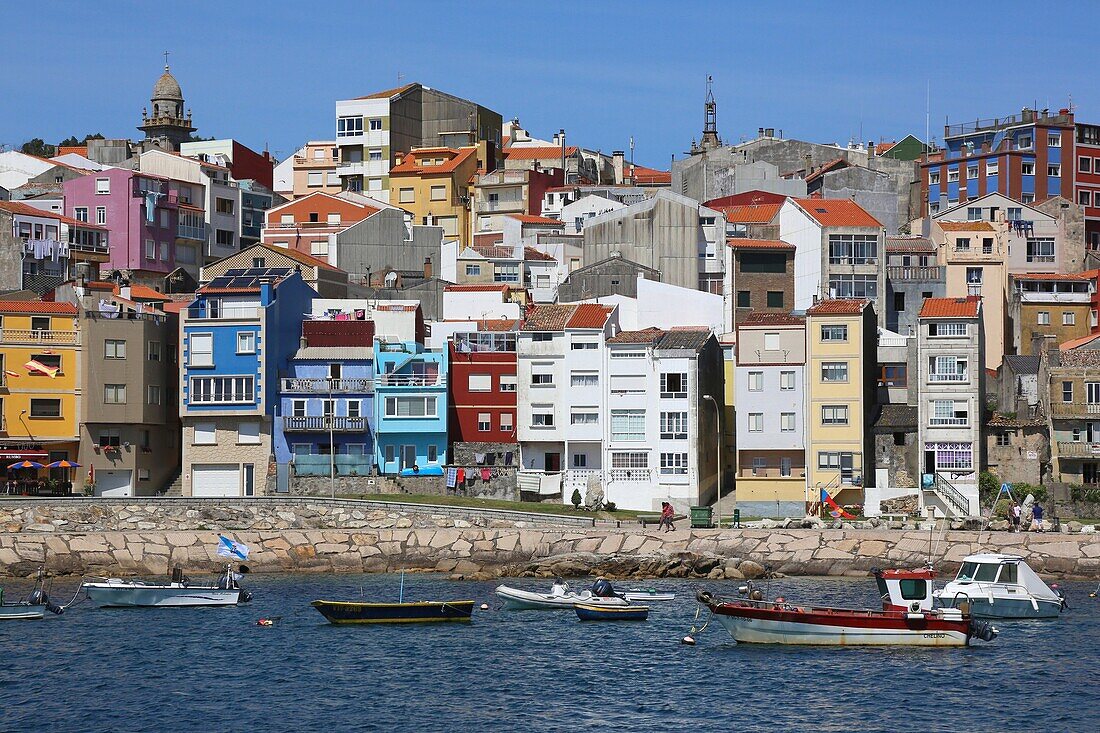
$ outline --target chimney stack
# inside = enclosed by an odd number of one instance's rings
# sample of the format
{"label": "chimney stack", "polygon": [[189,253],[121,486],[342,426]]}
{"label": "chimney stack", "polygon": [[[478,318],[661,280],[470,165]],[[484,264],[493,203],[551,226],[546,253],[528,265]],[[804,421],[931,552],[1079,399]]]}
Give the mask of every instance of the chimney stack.
{"label": "chimney stack", "polygon": [[304,333],[300,338],[300,349],[304,349],[308,347],[308,342],[307,338]]}
{"label": "chimney stack", "polygon": [[612,152],[612,158],[614,173],[614,180],[616,185],[623,185],[624,181],[624,163],[625,153],[621,150],[617,150]]}
{"label": "chimney stack", "polygon": [[758,131],[758,138],[763,138],[765,133],[765,128],[759,126]]}
{"label": "chimney stack", "polygon": [[424,258],[424,264],[423,268],[424,274],[425,279],[431,279],[433,270],[431,259],[429,255]]}

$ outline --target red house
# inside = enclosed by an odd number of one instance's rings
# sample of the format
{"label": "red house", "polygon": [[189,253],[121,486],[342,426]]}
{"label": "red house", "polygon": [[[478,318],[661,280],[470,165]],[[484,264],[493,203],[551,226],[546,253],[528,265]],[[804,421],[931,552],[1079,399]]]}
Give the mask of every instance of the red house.
{"label": "red house", "polygon": [[516,338],[521,322],[517,319],[473,320],[461,323],[443,322],[454,333],[450,340],[449,419],[450,442],[454,443],[467,442],[516,443],[517,373]]}

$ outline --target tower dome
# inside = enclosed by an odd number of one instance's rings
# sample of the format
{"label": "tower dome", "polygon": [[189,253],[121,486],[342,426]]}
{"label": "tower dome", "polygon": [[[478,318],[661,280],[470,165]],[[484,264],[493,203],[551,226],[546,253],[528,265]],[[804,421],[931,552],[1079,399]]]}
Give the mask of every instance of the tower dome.
{"label": "tower dome", "polygon": [[170,73],[168,65],[165,65],[163,74],[159,77],[154,86],[151,98],[153,100],[174,100],[183,101],[183,97],[181,88],[174,76]]}

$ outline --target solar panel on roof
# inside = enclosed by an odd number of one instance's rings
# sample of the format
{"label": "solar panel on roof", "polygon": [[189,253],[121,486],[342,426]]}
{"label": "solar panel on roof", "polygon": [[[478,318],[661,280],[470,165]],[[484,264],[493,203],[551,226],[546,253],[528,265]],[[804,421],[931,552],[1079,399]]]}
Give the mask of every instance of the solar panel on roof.
{"label": "solar panel on roof", "polygon": [[291,272],[291,268],[269,268],[266,274],[273,276],[279,277],[288,276]]}
{"label": "solar panel on roof", "polygon": [[220,288],[227,287],[232,278],[220,276],[215,278],[208,283],[208,287]]}
{"label": "solar panel on roof", "polygon": [[230,282],[229,287],[238,288],[254,287],[256,284],[256,278],[252,277],[233,277]]}
{"label": "solar panel on roof", "polygon": [[255,268],[250,268],[245,271],[244,274],[250,276],[255,276],[260,275],[265,273],[267,268],[259,267],[253,267]]}
{"label": "solar panel on roof", "polygon": [[233,268],[226,271],[224,275],[229,277],[240,276],[245,273],[244,269],[240,268]]}

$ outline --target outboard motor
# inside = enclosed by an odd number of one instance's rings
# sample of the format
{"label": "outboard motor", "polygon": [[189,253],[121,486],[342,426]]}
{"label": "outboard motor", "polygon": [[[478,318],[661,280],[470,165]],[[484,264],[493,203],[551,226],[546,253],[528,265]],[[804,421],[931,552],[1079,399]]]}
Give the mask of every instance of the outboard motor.
{"label": "outboard motor", "polygon": [[173,567],[171,578],[172,583],[182,584],[184,581],[184,577],[183,572],[181,566],[177,565]]}
{"label": "outboard motor", "polygon": [[604,578],[598,578],[593,584],[591,591],[594,596],[601,597],[612,597],[616,595],[612,584]]}
{"label": "outboard motor", "polygon": [[991,642],[997,637],[998,633],[997,629],[991,624],[987,622],[972,618],[969,625],[970,636],[987,642]]}
{"label": "outboard motor", "polygon": [[246,603],[251,601],[253,597],[252,592],[247,590],[241,589],[239,593],[238,600],[239,603]]}
{"label": "outboard motor", "polygon": [[51,602],[47,593],[40,588],[36,588],[28,598],[28,604],[36,606],[44,606],[47,611],[59,615],[64,612],[64,608]]}

